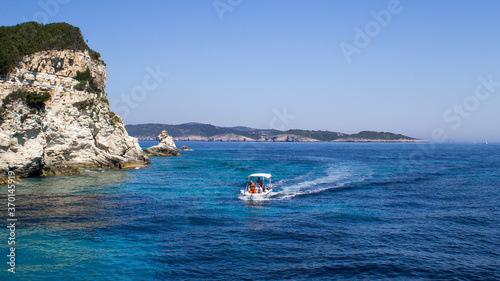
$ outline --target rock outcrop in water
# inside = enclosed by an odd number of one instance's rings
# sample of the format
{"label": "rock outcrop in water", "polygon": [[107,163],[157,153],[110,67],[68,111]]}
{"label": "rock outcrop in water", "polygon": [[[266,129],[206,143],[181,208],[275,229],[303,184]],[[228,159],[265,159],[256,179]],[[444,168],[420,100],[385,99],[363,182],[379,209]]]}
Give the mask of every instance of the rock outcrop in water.
{"label": "rock outcrop in water", "polygon": [[169,135],[167,131],[163,130],[158,136],[159,144],[155,146],[150,147],[144,150],[145,153],[149,156],[176,156],[180,155],[180,154],[174,142],[173,138]]}
{"label": "rock outcrop in water", "polygon": [[88,50],[47,50],[25,56],[9,74],[0,76],[0,182],[5,182],[8,171],[12,171],[19,177],[47,175],[72,174],[80,173],[79,168],[124,168],[145,167],[149,160],[140,147],[136,138],[130,137],[124,127],[123,120],[111,111],[104,90],[106,83],[106,66],[101,60],[91,58]]}

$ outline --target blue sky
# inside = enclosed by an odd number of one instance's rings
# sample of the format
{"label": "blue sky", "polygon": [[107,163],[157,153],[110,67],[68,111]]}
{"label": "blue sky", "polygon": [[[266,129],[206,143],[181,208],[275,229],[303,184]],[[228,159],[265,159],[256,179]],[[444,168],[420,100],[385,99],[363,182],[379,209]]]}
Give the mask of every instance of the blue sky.
{"label": "blue sky", "polygon": [[262,128],[326,130],[353,133],[363,130],[390,131],[430,140],[483,141],[500,141],[500,28],[500,1],[411,1],[407,0],[343,1],[186,0],[182,1],[105,1],[42,0],[38,1],[3,1],[0,13],[0,25],[14,25],[25,21],[54,22],[67,22],[80,28],[90,47],[99,52],[107,65],[108,77],[106,90],[113,110],[124,117],[126,124],[203,122],[223,126],[246,126]]}

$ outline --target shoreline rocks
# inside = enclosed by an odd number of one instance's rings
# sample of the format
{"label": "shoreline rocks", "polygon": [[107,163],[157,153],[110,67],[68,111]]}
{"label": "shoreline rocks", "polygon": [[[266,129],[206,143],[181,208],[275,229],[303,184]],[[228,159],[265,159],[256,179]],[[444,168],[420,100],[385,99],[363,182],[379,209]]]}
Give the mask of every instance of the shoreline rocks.
{"label": "shoreline rocks", "polygon": [[[194,136],[176,137],[175,140],[180,141],[196,141],[219,142],[361,142],[366,143],[370,142],[379,143],[422,143],[426,142],[425,140],[399,139],[392,140],[376,139],[347,138],[342,138],[334,140],[328,141],[322,141],[315,139],[296,135],[288,134],[284,134],[278,135],[261,137],[258,140],[238,135],[232,134],[227,134],[225,135],[218,135],[210,137]],[[139,140],[149,140],[151,139],[145,138],[139,138]]]}

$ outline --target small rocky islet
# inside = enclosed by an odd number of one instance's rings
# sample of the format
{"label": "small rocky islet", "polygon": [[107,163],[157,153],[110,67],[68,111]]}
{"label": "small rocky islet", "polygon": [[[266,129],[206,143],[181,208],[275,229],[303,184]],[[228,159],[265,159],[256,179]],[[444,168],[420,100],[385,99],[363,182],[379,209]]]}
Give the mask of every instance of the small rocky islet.
{"label": "small rocky islet", "polygon": [[147,156],[176,156],[180,155],[179,151],[176,146],[174,142],[173,137],[169,135],[167,131],[163,130],[157,137],[158,141],[159,139],[159,144],[145,149],[144,150]]}

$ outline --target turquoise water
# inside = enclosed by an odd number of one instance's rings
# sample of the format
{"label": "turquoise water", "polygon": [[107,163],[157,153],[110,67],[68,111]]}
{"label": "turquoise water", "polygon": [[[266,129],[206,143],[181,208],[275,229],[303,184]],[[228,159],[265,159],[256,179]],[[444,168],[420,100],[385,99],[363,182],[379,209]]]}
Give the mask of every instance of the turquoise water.
{"label": "turquoise water", "polygon": [[[27,179],[16,188],[16,274],[8,273],[8,230],[4,228],[0,242],[2,267],[0,279],[29,280],[354,280],[420,279],[459,280],[500,280],[500,201],[498,189],[500,181],[500,145],[447,144],[261,143],[178,142],[177,146],[188,145],[194,149],[176,157],[152,157],[150,168],[126,171],[88,171],[82,176],[47,177]],[[273,173],[275,192],[269,200],[247,201],[238,198],[238,190],[244,186],[247,175],[255,172]],[[7,226],[7,186],[0,186],[4,208],[2,219]],[[142,142],[144,148],[154,142]]]}

